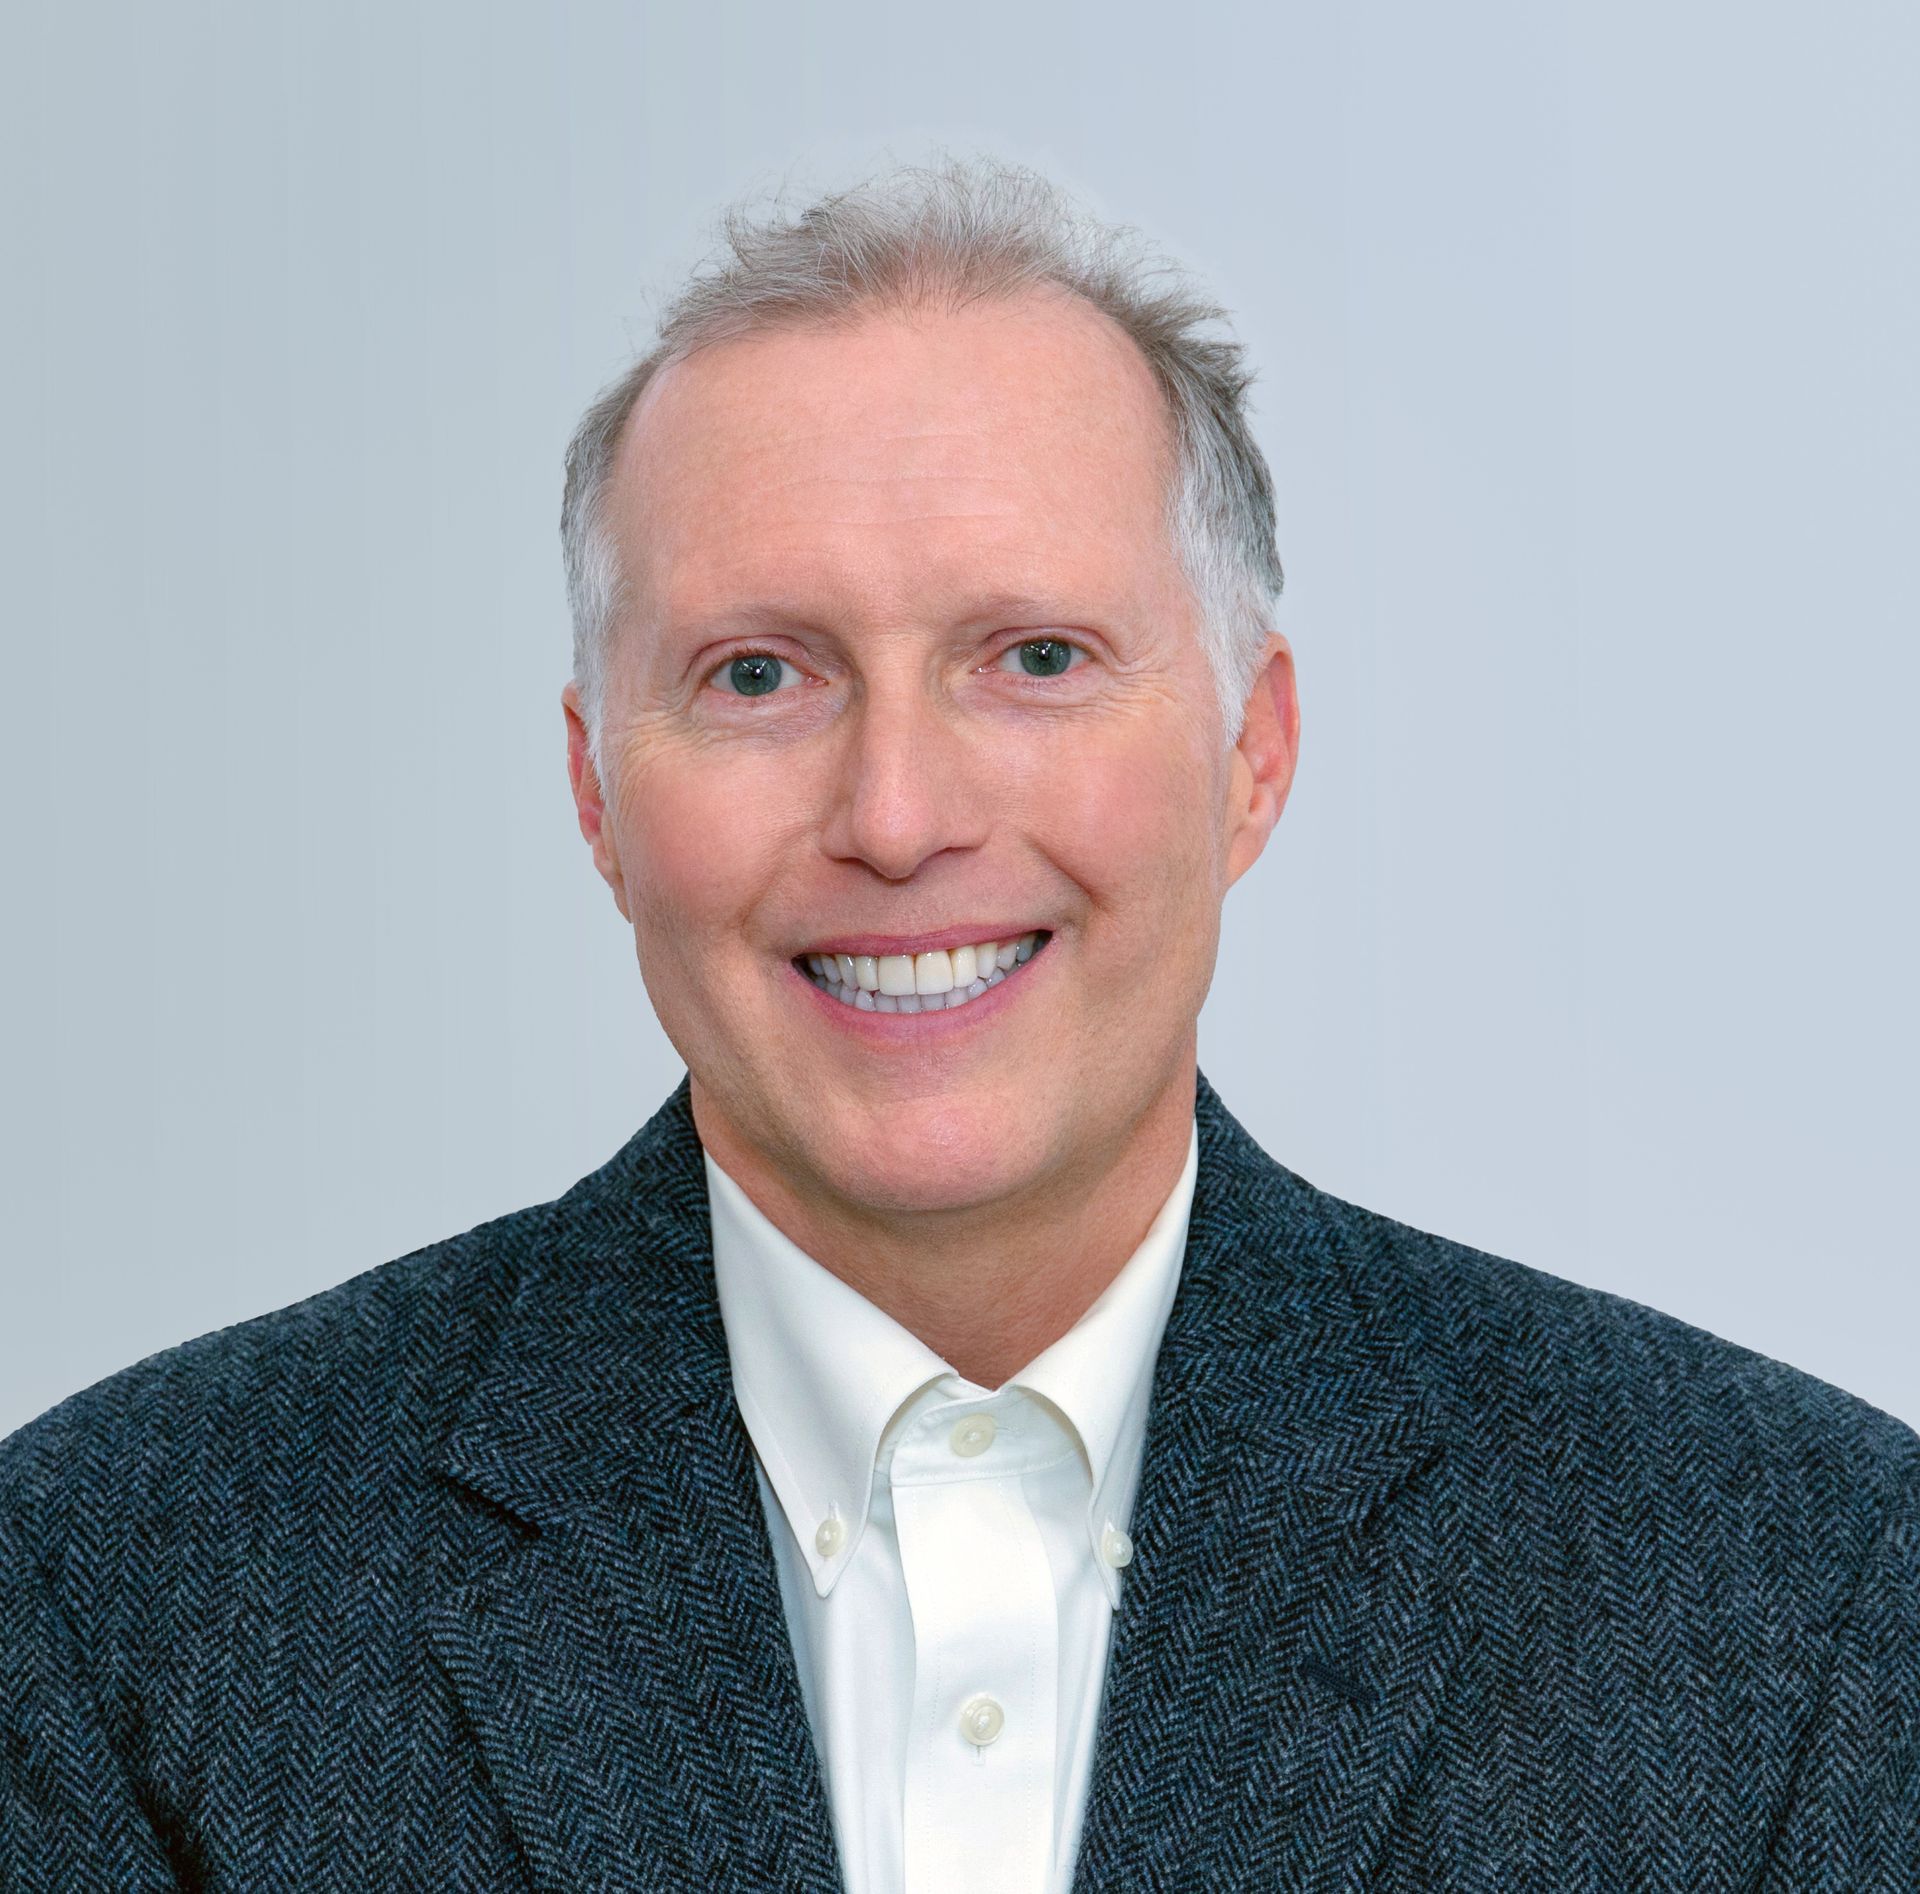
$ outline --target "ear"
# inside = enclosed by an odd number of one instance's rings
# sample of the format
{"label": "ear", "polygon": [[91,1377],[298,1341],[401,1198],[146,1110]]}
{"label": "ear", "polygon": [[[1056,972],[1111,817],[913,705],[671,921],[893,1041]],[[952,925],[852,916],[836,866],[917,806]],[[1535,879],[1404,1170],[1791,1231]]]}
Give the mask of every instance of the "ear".
{"label": "ear", "polygon": [[591,759],[587,730],[581,711],[577,684],[570,679],[563,689],[562,700],[568,735],[568,772],[580,831],[592,850],[595,867],[609,885],[622,916],[631,921],[614,834],[606,822],[604,791]]}
{"label": "ear", "polygon": [[1298,760],[1299,712],[1291,646],[1283,635],[1274,631],[1265,642],[1265,660],[1247,700],[1241,732],[1231,758],[1231,782],[1227,810],[1228,832],[1227,887],[1237,881],[1260,855],[1285,806]]}

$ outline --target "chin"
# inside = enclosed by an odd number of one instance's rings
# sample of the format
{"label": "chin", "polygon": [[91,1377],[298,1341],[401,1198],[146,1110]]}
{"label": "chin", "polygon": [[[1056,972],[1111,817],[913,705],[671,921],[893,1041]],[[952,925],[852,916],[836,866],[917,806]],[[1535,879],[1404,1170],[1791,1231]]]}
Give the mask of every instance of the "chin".
{"label": "chin", "polygon": [[816,1152],[816,1167],[841,1197],[879,1209],[928,1212],[967,1208],[998,1200],[1021,1189],[1030,1179],[1043,1152],[1001,1114],[982,1109],[956,1125],[954,1107],[928,1099],[889,1113],[888,1132],[858,1141],[858,1149],[841,1137]]}

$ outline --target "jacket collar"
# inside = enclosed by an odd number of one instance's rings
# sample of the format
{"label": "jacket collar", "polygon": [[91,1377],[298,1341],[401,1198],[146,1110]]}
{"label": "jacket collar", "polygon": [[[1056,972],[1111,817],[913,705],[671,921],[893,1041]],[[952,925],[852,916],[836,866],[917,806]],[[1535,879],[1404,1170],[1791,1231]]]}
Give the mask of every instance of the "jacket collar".
{"label": "jacket collar", "polygon": [[[539,1886],[838,1887],[839,1868],[715,1295],[704,1168],[685,1081],[614,1158],[542,1212],[491,1361],[466,1400],[436,1466],[470,1498],[458,1570],[426,1615],[426,1637],[462,1701]],[[1462,1552],[1445,1526],[1443,1441],[1390,1293],[1345,1239],[1342,1207],[1262,1152],[1200,1075],[1196,1088],[1198,1163],[1183,1269],[1157,1359],[1133,1534],[1138,1548],[1112,1646],[1075,1888],[1197,1882],[1359,1886],[1466,1636]]]}

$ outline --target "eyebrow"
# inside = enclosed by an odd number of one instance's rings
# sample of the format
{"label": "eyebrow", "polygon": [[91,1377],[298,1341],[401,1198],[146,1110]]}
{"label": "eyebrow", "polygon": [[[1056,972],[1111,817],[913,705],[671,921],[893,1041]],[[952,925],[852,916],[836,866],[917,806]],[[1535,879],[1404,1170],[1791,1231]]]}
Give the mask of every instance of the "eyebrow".
{"label": "eyebrow", "polygon": [[[942,618],[948,627],[973,627],[998,622],[1014,624],[1070,624],[1084,620],[1105,620],[1112,613],[1095,608],[1090,598],[1071,604],[1064,597],[1032,591],[1001,590],[977,595],[943,611]],[[671,639],[692,643],[713,638],[798,630],[831,631],[831,617],[817,610],[763,599],[728,605],[666,626]]]}
{"label": "eyebrow", "polygon": [[1089,616],[1106,616],[1101,612],[1089,612],[1090,599],[1071,605],[1063,598],[1038,593],[1000,592],[986,595],[965,616],[968,622],[984,619],[1053,623]]}

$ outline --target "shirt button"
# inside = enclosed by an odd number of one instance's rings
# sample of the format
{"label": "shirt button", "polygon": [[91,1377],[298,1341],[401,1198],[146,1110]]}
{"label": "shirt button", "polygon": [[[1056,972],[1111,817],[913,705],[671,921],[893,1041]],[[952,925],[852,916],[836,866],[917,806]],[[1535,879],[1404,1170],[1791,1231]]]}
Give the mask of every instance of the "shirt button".
{"label": "shirt button", "polygon": [[950,1444],[954,1453],[964,1457],[973,1457],[985,1451],[991,1444],[997,1432],[996,1423],[990,1415],[982,1413],[967,1416],[957,1423],[950,1436]]}
{"label": "shirt button", "polygon": [[982,1747],[992,1742],[1000,1734],[1004,1724],[1004,1714],[1001,1706],[991,1696],[981,1695],[973,1698],[963,1708],[960,1718],[962,1733],[970,1743]]}
{"label": "shirt button", "polygon": [[817,1528],[815,1536],[816,1549],[821,1556],[830,1558],[839,1552],[845,1540],[845,1527],[837,1517],[830,1516],[822,1521]]}
{"label": "shirt button", "polygon": [[1128,1534],[1109,1524],[1103,1532],[1100,1543],[1102,1558],[1111,1566],[1117,1568],[1126,1566],[1133,1558],[1134,1545]]}

